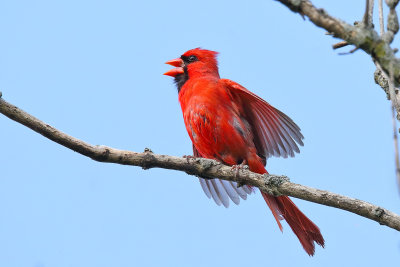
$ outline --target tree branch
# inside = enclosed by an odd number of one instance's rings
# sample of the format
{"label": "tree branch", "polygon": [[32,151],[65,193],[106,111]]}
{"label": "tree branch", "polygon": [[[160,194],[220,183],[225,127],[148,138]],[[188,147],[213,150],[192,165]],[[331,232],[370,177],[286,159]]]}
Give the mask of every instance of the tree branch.
{"label": "tree branch", "polygon": [[282,195],[286,195],[321,204],[345,210],[375,221],[381,224],[400,231],[400,216],[388,210],[364,201],[317,189],[293,183],[285,176],[273,175],[262,175],[251,172],[245,169],[241,169],[238,173],[230,167],[213,160],[200,158],[192,159],[188,159],[171,156],[154,154],[151,150],[147,149],[142,153],[116,149],[111,147],[91,145],[78,139],[68,135],[43,122],[2,99],[0,94],[0,112],[11,119],[24,125],[47,138],[94,160],[101,162],[115,163],[126,165],[139,166],[145,169],[154,168],[154,167],[168,169],[183,171],[191,175],[199,176],[205,178],[217,178],[232,181],[257,187],[264,192],[277,196]]}
{"label": "tree branch", "polygon": [[[340,38],[349,43],[363,50],[373,58],[382,68],[388,75],[390,71],[392,71],[395,82],[400,84],[400,60],[396,58],[393,50],[390,46],[390,44],[393,39],[393,30],[390,36],[385,36],[381,38],[375,30],[371,27],[365,27],[364,23],[357,23],[353,26],[329,15],[325,10],[316,8],[309,0],[277,0],[293,11],[309,18],[311,22],[317,26],[325,29],[335,37]],[[391,21],[396,21],[392,24],[396,27],[397,17],[394,11],[395,4],[392,4],[391,9],[393,6],[392,12]],[[396,110],[400,110],[400,106],[396,106]],[[397,28],[393,26],[394,30]]]}
{"label": "tree branch", "polygon": [[365,13],[363,19],[364,26],[369,27],[373,27],[373,16],[374,2],[376,1],[372,0],[366,0],[366,8]]}
{"label": "tree branch", "polygon": [[400,194],[400,161],[399,157],[398,140],[398,136],[397,132],[398,130],[395,116],[395,109],[392,104],[391,106],[392,116],[393,136],[394,151],[395,157],[395,171],[398,188]]}
{"label": "tree branch", "polygon": [[[389,81],[385,78],[380,78],[386,80],[386,85],[381,85],[381,87],[385,90],[386,87],[386,91],[391,90],[390,95],[390,99],[392,100],[392,104],[390,108],[391,108],[393,133],[393,139],[395,159],[395,170],[396,178],[399,190],[399,194],[400,192],[400,162],[399,158],[398,139],[396,117],[396,111],[395,106],[393,102],[394,100],[392,91],[394,92],[395,89],[394,86],[393,80]],[[380,36],[384,36],[385,32],[384,27],[383,2],[383,0],[378,0],[379,15],[380,35]],[[377,67],[377,71],[381,73],[381,76],[385,75],[384,74],[381,70],[378,64]],[[395,97],[397,98],[397,93],[395,93]],[[377,81],[377,79],[374,80]]]}
{"label": "tree branch", "polygon": [[384,25],[383,8],[383,0],[378,0],[379,19],[380,31],[380,35],[383,36],[385,32],[384,29]]}

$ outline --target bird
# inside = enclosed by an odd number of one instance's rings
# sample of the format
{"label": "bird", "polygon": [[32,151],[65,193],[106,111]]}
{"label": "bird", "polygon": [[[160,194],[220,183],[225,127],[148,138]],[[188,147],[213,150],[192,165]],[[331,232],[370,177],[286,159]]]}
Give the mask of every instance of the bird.
{"label": "bird", "polygon": [[[272,156],[285,158],[291,157],[300,152],[298,145],[303,146],[303,136],[299,126],[288,116],[272,106],[263,99],[232,80],[220,78],[217,58],[218,52],[200,48],[196,48],[187,51],[178,58],[165,62],[175,67],[163,74],[173,77],[175,82],[186,128],[192,143],[194,157],[201,157],[216,160],[224,164],[235,167],[247,165],[250,171],[261,174],[269,174],[265,168],[267,159]],[[299,209],[288,196],[273,196],[261,191],[262,196],[269,207],[281,231],[284,231],[280,220],[285,220],[299,240],[303,248],[309,256],[313,256],[315,252],[315,243],[323,247],[325,242],[319,228],[307,217]],[[217,179],[207,179],[199,178],[201,186],[208,198],[212,198],[217,205],[229,206],[230,200],[236,204],[240,204],[240,198],[244,199],[255,190],[249,185],[239,185],[235,182]]]}

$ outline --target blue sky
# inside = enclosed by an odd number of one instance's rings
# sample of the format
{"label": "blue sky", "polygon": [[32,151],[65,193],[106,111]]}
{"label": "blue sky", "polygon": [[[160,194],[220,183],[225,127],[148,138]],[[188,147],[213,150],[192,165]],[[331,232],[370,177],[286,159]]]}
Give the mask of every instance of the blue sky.
{"label": "blue sky", "polygon": [[[170,77],[161,75],[171,67],[163,63],[194,47],[199,47],[219,51],[220,76],[239,82],[293,118],[302,129],[306,144],[294,159],[272,158],[266,166],[270,173],[287,175],[295,182],[363,199],[399,213],[400,200],[394,176],[393,150],[390,108],[384,93],[373,81],[374,66],[370,58],[361,51],[342,57],[330,47],[336,40],[275,1],[204,1],[200,2],[173,1],[3,1],[0,5],[0,88],[5,99],[64,132],[91,143],[136,151],[149,147],[156,153],[183,156],[191,153],[191,145],[184,126],[176,90]],[[288,266],[363,266],[392,265],[400,260],[400,234],[394,230],[347,212],[295,199],[298,205],[320,228],[326,240],[326,249],[317,248],[314,258],[308,257],[285,222],[283,235],[258,192],[238,206],[227,209],[217,206],[203,194],[197,179],[180,172],[158,169],[144,170],[140,168],[95,162],[56,144],[0,115],[0,237],[0,266],[32,266],[37,267],[60,266],[269,266],[273,265]],[[351,24],[362,17],[364,1],[319,1],[314,3]]]}

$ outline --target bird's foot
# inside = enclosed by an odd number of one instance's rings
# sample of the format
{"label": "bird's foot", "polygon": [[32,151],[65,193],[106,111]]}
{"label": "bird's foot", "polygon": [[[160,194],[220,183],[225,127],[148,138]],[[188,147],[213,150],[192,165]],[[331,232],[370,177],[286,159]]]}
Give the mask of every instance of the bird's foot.
{"label": "bird's foot", "polygon": [[[239,165],[234,165],[231,167],[232,171],[235,171],[235,177],[237,177],[239,173],[240,170],[244,169],[248,169],[247,162],[246,160],[243,160],[242,163],[238,164]],[[239,184],[241,183],[238,183],[238,186],[243,186]]]}

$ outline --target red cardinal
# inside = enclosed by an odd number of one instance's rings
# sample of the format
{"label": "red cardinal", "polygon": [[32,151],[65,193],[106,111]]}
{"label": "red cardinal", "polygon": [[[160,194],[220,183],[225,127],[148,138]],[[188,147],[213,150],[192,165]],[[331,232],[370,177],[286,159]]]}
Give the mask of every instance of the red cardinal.
{"label": "red cardinal", "polygon": [[[177,67],[164,74],[174,77],[178,89],[180,102],[187,131],[193,143],[194,156],[214,159],[230,166],[247,164],[251,171],[262,174],[268,173],[265,167],[267,158],[271,156],[283,157],[294,156],[294,152],[299,152],[298,144],[303,146],[301,130],[288,116],[273,107],[256,95],[234,81],[220,78],[216,58],[217,52],[197,48],[188,51],[178,58],[165,63]],[[300,211],[296,205],[286,196],[275,197],[265,193],[261,192],[282,232],[281,220],[285,219],[298,238],[306,252],[311,256],[315,253],[315,242],[323,247],[324,240],[318,227]],[[240,197],[245,200],[252,191],[251,186],[238,187],[236,183],[217,179],[200,179],[201,185],[206,195],[217,203],[229,207],[229,198],[237,205],[240,201]]]}

